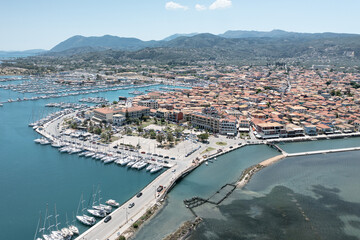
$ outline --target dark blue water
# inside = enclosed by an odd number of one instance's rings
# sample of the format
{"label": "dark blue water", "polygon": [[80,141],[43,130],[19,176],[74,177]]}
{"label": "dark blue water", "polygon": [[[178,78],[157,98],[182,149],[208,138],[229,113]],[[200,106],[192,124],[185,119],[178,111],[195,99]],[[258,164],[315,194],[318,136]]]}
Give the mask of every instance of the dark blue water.
{"label": "dark blue water", "polygon": [[[82,192],[87,205],[94,186],[101,188],[103,201],[112,198],[121,203],[126,201],[161,173],[151,174],[145,171],[129,170],[113,164],[105,165],[93,159],[79,157],[75,155],[62,154],[52,147],[35,144],[33,140],[39,136],[32,128],[28,127],[28,123],[45,116],[49,112],[59,110],[44,107],[47,102],[74,102],[85,96],[102,96],[111,101],[117,100],[118,96],[131,96],[127,93],[135,89],[128,89],[115,92],[82,95],[70,97],[10,103],[0,107],[0,190],[1,194],[0,203],[1,220],[0,218],[1,239],[33,239],[39,217],[39,210],[43,216],[48,203],[49,209],[53,213],[55,202],[59,215],[59,221],[65,224],[65,212],[72,221],[72,213],[76,213]],[[19,94],[6,90],[0,89],[0,101],[9,98],[16,98]],[[81,231],[87,228],[78,225]],[[151,87],[137,89],[143,91]]]}

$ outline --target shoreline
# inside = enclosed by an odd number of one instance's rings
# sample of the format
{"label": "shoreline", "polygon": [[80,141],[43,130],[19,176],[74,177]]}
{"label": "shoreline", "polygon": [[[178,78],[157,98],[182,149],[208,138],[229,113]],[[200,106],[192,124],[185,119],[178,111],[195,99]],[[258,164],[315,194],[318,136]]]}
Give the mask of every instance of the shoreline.
{"label": "shoreline", "polygon": [[[111,239],[118,239],[115,235],[120,233],[120,235],[126,234],[130,238],[135,236],[137,231],[142,227],[133,229],[133,224],[143,217],[149,209],[153,209],[158,204],[164,205],[163,201],[165,200],[169,191],[183,178],[202,164],[207,161],[236,150],[247,145],[268,145],[269,147],[273,147],[281,153],[280,155],[274,156],[244,170],[240,178],[235,184],[239,188],[243,188],[250,180],[253,175],[260,170],[277,162],[285,158],[285,157],[296,156],[293,154],[288,154],[279,147],[275,145],[276,143],[287,142],[296,142],[331,139],[338,138],[356,137],[360,136],[360,133],[354,133],[350,134],[343,134],[324,136],[320,135],[320,136],[307,137],[292,139],[253,140],[241,140],[238,144],[230,146],[230,144],[226,148],[219,152],[216,152],[210,155],[204,155],[199,153],[191,158],[195,160],[195,163],[187,165],[185,169],[183,168],[181,172],[176,172],[171,179],[167,183],[165,178],[169,171],[165,171],[156,178],[140,191],[144,191],[154,185],[158,185],[159,180],[162,179],[163,185],[167,188],[155,199],[151,200],[141,207],[136,213],[132,214],[132,222],[126,222],[118,226],[116,231],[108,234],[105,234]],[[329,153],[339,151],[335,149],[330,150],[314,151],[302,154],[306,155],[311,154]],[[159,208],[153,212],[151,217],[143,222],[142,225],[152,219],[159,212]],[[91,227],[76,239],[85,236],[95,229]],[[130,202],[132,198],[129,198],[117,212],[115,209],[114,214],[118,212]],[[51,138],[44,130],[40,131],[36,129],[37,132],[46,137]],[[52,123],[52,121],[43,126],[46,128]],[[341,149],[341,151],[348,151],[351,149]],[[351,150],[360,150],[360,148],[356,149],[352,148]],[[100,225],[101,221],[94,226]]]}

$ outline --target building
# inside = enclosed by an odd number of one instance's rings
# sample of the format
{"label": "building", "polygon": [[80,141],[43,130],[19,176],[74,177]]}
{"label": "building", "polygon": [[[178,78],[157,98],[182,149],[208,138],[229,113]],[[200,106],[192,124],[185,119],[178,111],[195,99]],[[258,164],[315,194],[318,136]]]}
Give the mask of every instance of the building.
{"label": "building", "polygon": [[209,116],[202,113],[192,113],[191,116],[191,123],[193,127],[205,130],[208,130],[209,132],[218,133],[219,131],[220,119],[215,117]]}
{"label": "building", "polygon": [[284,125],[275,122],[271,122],[265,123],[266,122],[262,122],[254,124],[254,127],[257,133],[255,135],[256,137],[264,139],[274,138],[285,137],[286,135],[286,131]]}
{"label": "building", "polygon": [[236,136],[237,134],[237,121],[234,119],[221,119],[220,122],[219,129],[219,133],[223,135],[227,135]]}
{"label": "building", "polygon": [[169,111],[167,117],[168,120],[172,122],[176,122],[177,123],[183,120],[184,117],[182,112],[181,111],[173,110],[174,111]]}
{"label": "building", "polygon": [[124,108],[120,111],[126,116],[124,117],[128,118],[138,119],[144,116],[149,116],[150,114],[150,109],[149,107],[141,106],[133,106],[135,107]]}
{"label": "building", "polygon": [[103,108],[100,108],[94,109],[94,115],[92,118],[92,120],[99,122],[112,122],[113,120],[113,115],[120,112],[122,110],[115,110],[111,108],[107,107]]}
{"label": "building", "polygon": [[286,130],[287,137],[295,137],[304,136],[304,129],[301,127],[294,124],[286,124],[285,128]]}
{"label": "building", "polygon": [[126,117],[122,114],[114,114],[113,117],[113,124],[119,126],[121,126],[125,124],[126,122]]}
{"label": "building", "polygon": [[139,106],[143,106],[148,107],[151,109],[158,109],[159,107],[159,106],[158,102],[154,99],[151,99],[147,100],[140,100],[138,103]]}
{"label": "building", "polygon": [[317,130],[315,125],[312,125],[308,124],[310,125],[306,125],[305,124],[304,129],[306,135],[313,136],[317,135]]}

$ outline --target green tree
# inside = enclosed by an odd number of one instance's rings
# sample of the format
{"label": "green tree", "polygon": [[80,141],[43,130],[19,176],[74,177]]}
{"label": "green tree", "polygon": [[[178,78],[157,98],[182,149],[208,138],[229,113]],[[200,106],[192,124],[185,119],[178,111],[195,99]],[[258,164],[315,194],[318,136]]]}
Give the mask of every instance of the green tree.
{"label": "green tree", "polygon": [[118,102],[117,101],[113,101],[113,104],[117,104]]}
{"label": "green tree", "polygon": [[98,127],[96,129],[95,127],[94,133],[98,135],[100,135],[102,133],[102,129]]}
{"label": "green tree", "polygon": [[173,142],[174,140],[173,134],[170,132],[168,132],[167,135],[167,141],[169,142]]}
{"label": "green tree", "polygon": [[203,133],[196,136],[203,142],[205,141],[209,138],[209,134],[207,133]]}
{"label": "green tree", "polygon": [[143,127],[141,126],[140,125],[137,129],[139,133],[142,133],[143,131]]}
{"label": "green tree", "polygon": [[164,137],[161,133],[156,135],[156,139],[160,144],[161,145],[164,140]]}

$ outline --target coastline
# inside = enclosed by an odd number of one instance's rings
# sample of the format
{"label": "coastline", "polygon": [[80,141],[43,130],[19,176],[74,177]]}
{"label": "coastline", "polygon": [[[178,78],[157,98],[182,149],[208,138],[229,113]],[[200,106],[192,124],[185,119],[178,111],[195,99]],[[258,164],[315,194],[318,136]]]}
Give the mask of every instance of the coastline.
{"label": "coastline", "polygon": [[[360,134],[354,133],[352,134],[345,134],[329,136],[325,136],[305,137],[301,139],[289,139],[263,140],[255,140],[243,141],[236,145],[227,147],[221,151],[208,155],[203,155],[199,153],[192,158],[196,160],[196,162],[188,166],[180,172],[176,172],[169,182],[164,181],[166,188],[154,201],[152,200],[143,206],[139,211],[132,215],[131,222],[127,222],[119,226],[116,231],[107,235],[111,239],[117,239],[116,234],[119,233],[128,237],[134,237],[143,223],[148,221],[159,212],[159,208],[162,208],[163,202],[166,197],[168,192],[171,191],[172,187],[183,178],[194,170],[203,163],[218,156],[223,155],[247,145],[267,145],[270,147],[275,147],[281,154],[270,158],[246,169],[242,174],[239,181],[236,182],[237,188],[243,188],[250,180],[253,175],[260,170],[277,162],[288,156],[292,156],[294,154],[289,154],[274,144],[283,142],[304,141],[308,141],[322,139],[356,137]],[[139,228],[133,228],[133,225],[146,214],[148,210],[152,209],[157,205],[162,205],[162,206],[152,212],[152,216],[144,220],[141,224]],[[159,185],[154,183],[166,175],[168,171],[165,171],[145,187],[142,191],[148,188],[151,188],[151,185]],[[326,150],[303,153],[304,155],[336,152],[336,148],[331,150]],[[44,131],[36,130],[39,134],[51,139],[52,137]],[[80,238],[95,229],[90,228],[78,237]],[[132,200],[130,198],[122,205],[125,206]],[[121,212],[122,207],[113,213]],[[341,149],[341,151],[348,151],[351,149]],[[48,127],[48,125],[44,125],[44,129]],[[353,148],[350,150],[359,150]]]}

